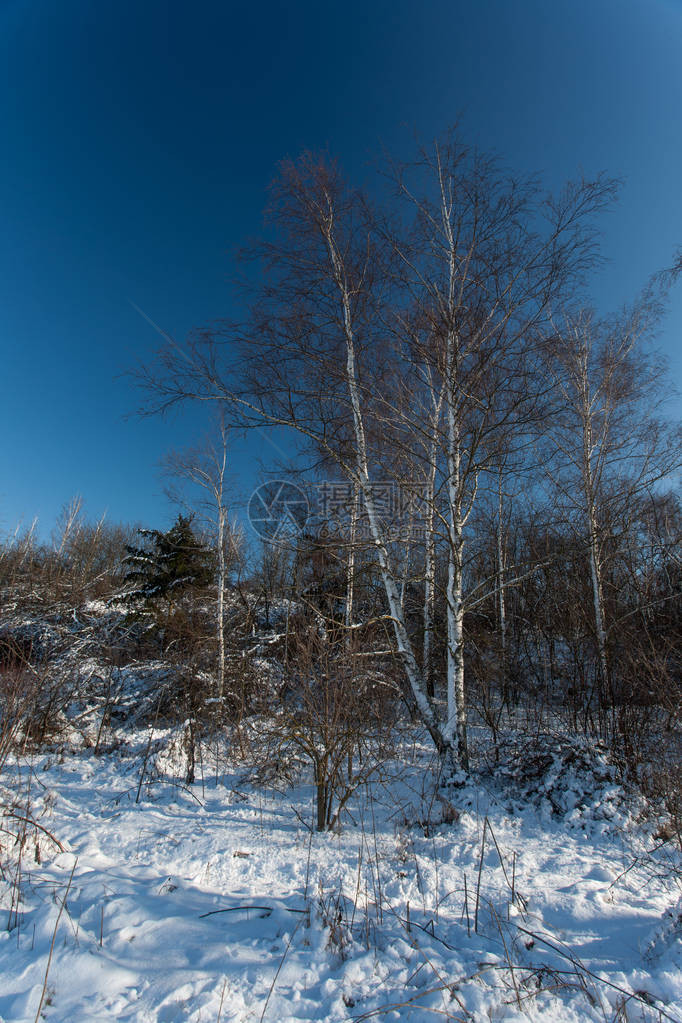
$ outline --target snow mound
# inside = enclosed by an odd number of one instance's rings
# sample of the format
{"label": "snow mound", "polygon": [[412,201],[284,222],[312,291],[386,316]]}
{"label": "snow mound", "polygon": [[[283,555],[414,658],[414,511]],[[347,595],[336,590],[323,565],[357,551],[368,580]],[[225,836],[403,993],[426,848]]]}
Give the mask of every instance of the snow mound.
{"label": "snow mound", "polygon": [[596,742],[589,743],[578,738],[553,735],[534,737],[532,743],[519,744],[518,740],[509,741],[499,749],[500,761],[494,768],[495,779],[514,794],[514,800],[535,804],[540,810],[581,826],[588,820],[609,821],[626,808],[632,798],[625,790],[619,778],[618,768],[609,758],[606,746]]}

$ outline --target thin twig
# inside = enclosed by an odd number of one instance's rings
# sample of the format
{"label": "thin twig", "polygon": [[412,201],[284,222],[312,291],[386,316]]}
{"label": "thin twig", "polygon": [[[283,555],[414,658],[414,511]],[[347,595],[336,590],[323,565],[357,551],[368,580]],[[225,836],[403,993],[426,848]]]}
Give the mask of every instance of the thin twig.
{"label": "thin twig", "polygon": [[488,818],[486,814],[484,821],[481,849],[478,868],[475,907],[475,914],[474,929],[477,934],[478,932],[479,906],[480,902],[480,891],[481,877],[484,857],[486,832],[488,825]]}
{"label": "thin twig", "polygon": [[227,981],[227,977],[225,977],[223,983],[218,1013],[217,1019],[217,1023],[220,1023],[222,1013],[223,1003]]}
{"label": "thin twig", "polygon": [[65,894],[62,901],[54,928],[44,978],[39,1005],[35,1016],[34,1023],[39,1023],[42,1008],[46,993],[48,977],[59,923],[68,897],[78,859],[76,858],[73,865],[67,886]]}
{"label": "thin twig", "polygon": [[267,995],[259,1023],[263,1023],[263,1022],[270,998],[274,989],[280,972],[285,960],[294,937],[304,918],[301,918],[294,929],[288,941]]}

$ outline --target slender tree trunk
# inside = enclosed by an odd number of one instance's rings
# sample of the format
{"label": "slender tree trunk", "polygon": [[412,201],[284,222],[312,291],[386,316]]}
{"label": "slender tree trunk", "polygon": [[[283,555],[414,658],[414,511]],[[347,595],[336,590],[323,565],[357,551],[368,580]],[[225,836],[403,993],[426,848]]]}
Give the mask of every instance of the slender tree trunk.
{"label": "slender tree trunk", "polygon": [[224,630],[225,608],[226,562],[224,545],[225,541],[225,512],[221,500],[218,512],[218,560],[219,564],[218,577],[218,612],[217,621],[219,654],[218,673],[218,696],[221,700],[224,694],[225,672],[225,641]]}
{"label": "slender tree trunk", "polygon": [[433,632],[434,626],[436,549],[435,538],[433,531],[433,513],[430,508],[428,513],[426,546],[425,553],[425,588],[423,618],[424,637],[423,642],[423,669],[426,688],[429,697],[433,698],[435,694],[433,666]]}
{"label": "slender tree trunk", "polygon": [[446,593],[448,646],[447,651],[447,713],[446,736],[450,743],[456,741],[459,764],[465,771],[469,770],[464,679],[463,608],[462,569],[463,542],[460,494],[460,473],[461,457],[458,425],[452,403],[448,410],[448,495],[449,513],[448,576]]}
{"label": "slender tree trunk", "polygon": [[595,627],[602,685],[601,690],[602,703],[608,698],[609,684],[609,673],[606,634],[603,609],[603,593],[601,581],[601,567],[598,548],[598,541],[596,519],[592,506],[589,513],[590,538],[589,543],[590,566],[595,622]]}
{"label": "slender tree trunk", "polygon": [[345,608],[346,648],[350,649],[352,645],[352,635],[354,595],[356,540],[357,522],[359,511],[359,488],[356,482],[353,489],[353,500],[351,510],[348,553],[346,568],[346,595]]}
{"label": "slender tree trunk", "polygon": [[460,341],[455,325],[458,305],[457,268],[456,260],[457,245],[451,221],[453,206],[451,191],[443,175],[439,153],[437,153],[442,225],[447,248],[448,270],[448,288],[445,303],[448,325],[446,344],[445,388],[447,404],[448,542],[448,577],[446,593],[448,650],[447,655],[447,716],[446,735],[451,744],[456,734],[458,763],[463,770],[469,771],[464,673],[463,619],[463,534],[461,472],[462,465],[460,407],[459,397]]}
{"label": "slender tree trunk", "polygon": [[356,480],[367,512],[370,529],[390,613],[399,657],[403,665],[409,685],[422,721],[429,732],[440,756],[444,778],[448,779],[456,770],[457,752],[452,738],[448,732],[442,729],[424,687],[422,675],[411,645],[400,603],[400,594],[384,539],[371,485],[370,473],[356,364],[355,339],[352,321],[350,294],[333,234],[333,210],[329,201],[328,217],[321,224],[342,306],[344,338],[346,351],[346,380],[351,404],[355,442]]}
{"label": "slender tree trunk", "polygon": [[329,803],[328,794],[328,785],[324,769],[322,763],[315,763],[315,791],[316,813],[316,831],[321,832],[326,829],[328,822],[328,807]]}
{"label": "slender tree trunk", "polygon": [[423,621],[424,636],[423,643],[423,671],[427,694],[432,699],[435,695],[433,664],[433,642],[436,566],[435,508],[435,487],[437,468],[438,434],[444,390],[442,388],[434,409],[432,440],[430,444],[425,499],[426,510],[425,583]]}
{"label": "slender tree trunk", "polygon": [[588,370],[587,351],[585,347],[581,353],[581,370],[583,445],[583,463],[582,468],[585,503],[589,540],[589,556],[596,638],[601,678],[600,696],[602,704],[607,700],[609,685],[609,672],[603,604],[603,592],[599,546],[595,484],[592,464],[593,442],[591,396]]}
{"label": "slender tree trunk", "polygon": [[408,537],[405,543],[405,555],[402,570],[402,574],[400,594],[400,605],[404,615],[405,607],[405,600],[410,569],[412,550],[412,540],[414,524],[414,508],[411,508],[410,512],[408,532]]}
{"label": "slender tree trunk", "polygon": [[508,677],[506,604],[505,599],[505,568],[503,522],[502,468],[500,466],[498,485],[498,511],[497,534],[497,576],[498,606],[500,637],[501,675],[501,689],[505,702],[509,697]]}
{"label": "slender tree trunk", "polygon": [[227,519],[227,514],[224,502],[224,489],[227,454],[227,434],[223,417],[220,424],[222,445],[222,457],[217,466],[217,485],[215,489],[215,494],[217,507],[218,543],[218,611],[217,620],[219,660],[218,667],[218,696],[221,700],[224,694],[225,680],[225,600],[227,565],[225,548]]}

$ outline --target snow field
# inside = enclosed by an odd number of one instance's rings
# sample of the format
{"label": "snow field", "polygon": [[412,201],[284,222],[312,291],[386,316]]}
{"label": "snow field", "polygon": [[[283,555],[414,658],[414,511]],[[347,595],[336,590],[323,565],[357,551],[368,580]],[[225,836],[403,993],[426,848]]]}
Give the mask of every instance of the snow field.
{"label": "snow field", "polygon": [[[290,791],[263,790],[245,782],[238,764],[216,778],[206,755],[205,779],[186,789],[170,754],[158,753],[135,804],[145,733],[100,758],[86,750],[36,758],[30,771],[33,812],[66,848],[60,853],[43,837],[39,864],[27,844],[22,863],[21,898],[8,931],[12,879],[7,874],[2,889],[3,929],[0,933],[0,1021],[14,1023],[34,1020],[42,997],[41,1018],[54,1021],[198,1021],[292,1023],[304,1020],[531,1020],[543,1022],[682,1020],[681,873],[669,843],[654,853],[653,822],[635,819],[642,807],[617,796],[615,783],[607,777],[591,802],[572,798],[585,784],[569,774],[561,785],[567,812],[556,813],[556,778],[550,800],[485,779],[452,794],[455,821],[443,824],[426,746],[407,744],[383,776],[356,796],[340,833],[311,833],[312,788],[304,780]],[[29,770],[17,767],[16,787],[28,785]]]}

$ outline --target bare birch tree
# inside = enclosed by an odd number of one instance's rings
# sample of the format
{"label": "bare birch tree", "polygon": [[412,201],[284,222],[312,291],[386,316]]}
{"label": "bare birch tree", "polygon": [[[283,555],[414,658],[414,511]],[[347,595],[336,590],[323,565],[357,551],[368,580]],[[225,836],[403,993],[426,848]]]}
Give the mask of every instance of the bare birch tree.
{"label": "bare birch tree", "polygon": [[[208,440],[204,445],[182,452],[173,452],[164,458],[163,465],[166,473],[192,487],[204,492],[207,506],[204,520],[213,532],[217,562],[217,609],[216,628],[218,651],[217,697],[222,700],[224,693],[226,660],[225,637],[225,597],[229,572],[241,558],[241,543],[238,529],[230,523],[226,491],[228,460],[228,432],[223,409],[218,418],[218,443]],[[175,498],[185,503],[184,499],[176,493]]]}
{"label": "bare birch tree", "polygon": [[[386,615],[416,708],[438,750],[446,779],[468,765],[464,679],[464,530],[476,496],[478,476],[503,430],[508,429],[528,402],[527,346],[546,319],[547,308],[595,258],[591,219],[611,196],[612,184],[601,180],[569,186],[557,200],[545,199],[532,184],[519,184],[500,175],[494,165],[449,140],[419,165],[425,173],[425,196],[419,197],[400,176],[401,197],[416,214],[415,238],[393,237],[360,196],[347,187],[333,162],[310,156],[282,164],[272,194],[270,221],[274,239],[259,249],[262,274],[248,323],[196,333],[185,348],[169,345],[148,380],[159,408],[192,397],[222,401],[240,426],[267,424],[292,427],[309,451],[333,464],[359,494],[385,596]],[[430,500],[436,533],[444,535],[448,552],[446,602],[448,619],[446,712],[431,696],[401,602],[399,564],[377,502],[375,485],[389,445],[395,465],[422,464],[422,477],[435,471]],[[430,323],[429,340],[418,353],[399,332],[394,311],[416,304]],[[442,411],[423,419],[424,366],[429,366],[437,381],[434,393],[442,396]],[[416,397],[411,412],[398,397],[410,386]],[[445,486],[445,514],[440,499],[439,479]]]}
{"label": "bare birch tree", "polygon": [[599,668],[601,703],[613,698],[608,636],[616,623],[608,621],[605,597],[606,564],[642,495],[653,492],[662,481],[669,480],[682,463],[682,434],[658,415],[664,391],[660,388],[663,366],[652,355],[648,342],[661,310],[648,292],[638,304],[622,315],[601,321],[592,310],[584,309],[565,315],[549,345],[547,367],[559,399],[547,426],[560,463],[551,485],[559,489],[570,525],[584,547],[589,566],[595,639]]}
{"label": "bare birch tree", "polygon": [[462,767],[468,764],[464,678],[464,619],[467,603],[464,582],[466,526],[476,500],[481,474],[495,462],[500,444],[510,445],[510,437],[537,413],[537,379],[531,375],[536,336],[547,327],[552,304],[565,298],[568,289],[592,265],[595,255],[590,219],[612,195],[613,183],[600,179],[568,186],[556,200],[542,197],[535,182],[512,180],[501,172],[495,161],[462,146],[453,135],[423,152],[415,166],[397,169],[396,180],[400,194],[414,210],[415,225],[405,241],[393,241],[415,300],[432,323],[431,336],[439,343],[444,397],[442,445],[445,479],[448,563],[445,599],[447,618],[447,698],[446,741],[457,746]]}

